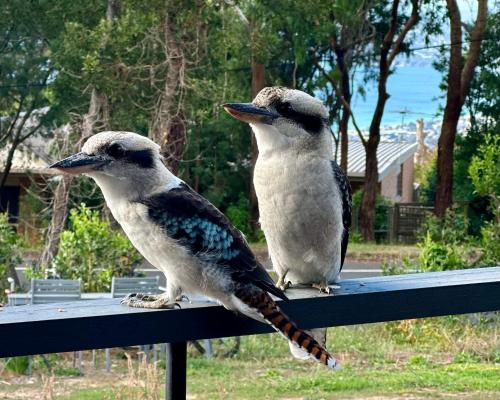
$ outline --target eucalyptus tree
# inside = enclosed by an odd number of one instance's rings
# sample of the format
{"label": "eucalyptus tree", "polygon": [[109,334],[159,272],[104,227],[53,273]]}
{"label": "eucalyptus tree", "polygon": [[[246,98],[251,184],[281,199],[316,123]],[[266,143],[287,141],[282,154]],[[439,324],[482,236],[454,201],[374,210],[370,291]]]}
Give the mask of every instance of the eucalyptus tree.
{"label": "eucalyptus tree", "polygon": [[357,132],[361,137],[361,132],[357,125],[351,106],[351,100],[354,89],[354,75],[368,61],[370,44],[376,32],[369,20],[369,12],[375,2],[364,0],[342,0],[331,4],[330,6],[314,7],[315,12],[312,16],[311,25],[315,26],[314,21],[322,18],[315,28],[317,42],[308,49],[319,74],[315,79],[317,88],[322,92],[327,106],[329,107],[332,120],[337,123],[339,133],[336,139],[337,144],[340,143],[340,167],[347,172],[348,162],[348,131],[350,119]]}
{"label": "eucalyptus tree", "polygon": [[[481,44],[485,31],[488,11],[487,6],[487,0],[478,0],[478,5],[475,23],[469,27],[463,24],[458,5],[456,0],[447,0],[447,7],[450,24],[450,53],[448,65],[446,103],[444,111],[442,127],[438,143],[437,168],[437,182],[435,204],[435,212],[437,216],[444,217],[446,210],[452,205],[453,181],[453,155],[458,122],[462,108],[468,95],[469,89],[480,54]],[[468,52],[464,55],[463,29],[467,32],[469,39]]]}
{"label": "eucalyptus tree", "polygon": [[405,49],[408,33],[415,27],[420,17],[422,0],[411,0],[409,8],[407,1],[392,0],[377,3],[370,11],[372,23],[376,30],[372,48],[375,67],[374,71],[377,84],[377,100],[370,125],[368,138],[361,137],[366,156],[364,186],[361,207],[361,220],[360,225],[362,237],[366,240],[374,240],[374,223],[376,198],[378,191],[378,168],[377,151],[381,136],[380,128],[387,100],[390,96],[387,90],[387,81],[392,71],[395,58]]}

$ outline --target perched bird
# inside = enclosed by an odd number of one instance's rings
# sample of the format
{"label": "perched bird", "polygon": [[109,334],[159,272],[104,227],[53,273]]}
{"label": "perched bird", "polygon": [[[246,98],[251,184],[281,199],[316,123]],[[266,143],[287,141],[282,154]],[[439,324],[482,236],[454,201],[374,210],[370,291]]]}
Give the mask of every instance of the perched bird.
{"label": "perched bird", "polygon": [[270,295],[287,300],[283,292],[275,284],[251,251],[242,235],[220,211],[167,169],[159,152],[159,146],[147,138],[134,133],[124,132],[101,132],[89,138],[80,152],[50,166],[69,173],[84,173],[94,179],[102,191],[107,204],[113,215],[133,244],[146,259],[165,274],[167,279],[167,290],[165,294],[157,295],[130,294],[121,301],[128,306],[150,308],[171,308],[181,297],[183,292],[204,295],[216,300],[226,308],[271,325],[295,346],[306,352],[308,356],[335,370],[338,362],[310,336],[298,328],[280,309]]}
{"label": "perched bird", "polygon": [[[259,152],[254,171],[253,181],[259,205],[260,223],[265,235],[273,267],[278,276],[278,286],[285,289],[291,285],[310,285],[330,294],[330,284],[337,281],[344,262],[348,241],[351,218],[351,189],[347,178],[333,159],[333,140],[328,121],[328,111],[320,101],[301,91],[280,87],[268,87],[261,90],[252,103],[233,103],[224,105],[225,110],[236,119],[249,123],[255,135]],[[326,336],[326,330],[314,330],[314,336],[321,342],[319,336]],[[299,358],[303,358],[304,353],[291,350]]]}

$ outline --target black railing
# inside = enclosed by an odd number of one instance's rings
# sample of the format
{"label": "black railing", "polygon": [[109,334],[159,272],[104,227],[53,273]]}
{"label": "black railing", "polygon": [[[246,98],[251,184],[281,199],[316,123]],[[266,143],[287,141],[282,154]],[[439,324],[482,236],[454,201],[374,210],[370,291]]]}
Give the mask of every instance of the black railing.
{"label": "black railing", "polygon": [[[186,399],[186,341],[246,335],[273,332],[272,327],[247,318],[240,317],[222,307],[205,303],[181,303],[181,309],[169,310],[150,310],[124,307],[118,299],[78,301],[69,303],[6,307],[0,313],[0,357],[7,357],[156,343],[170,343],[167,349],[166,399]],[[415,318],[500,310],[500,267],[451,271],[343,280],[332,295],[322,295],[312,289],[292,289],[287,292],[292,301],[279,303],[283,310],[302,327],[308,329],[321,327],[347,325]]]}

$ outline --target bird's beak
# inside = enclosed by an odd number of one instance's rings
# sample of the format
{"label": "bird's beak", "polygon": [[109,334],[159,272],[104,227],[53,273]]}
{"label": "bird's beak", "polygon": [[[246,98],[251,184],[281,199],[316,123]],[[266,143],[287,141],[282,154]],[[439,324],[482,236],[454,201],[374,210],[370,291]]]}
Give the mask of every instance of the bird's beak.
{"label": "bird's beak", "polygon": [[226,112],[235,118],[241,121],[249,123],[257,123],[272,124],[273,120],[279,116],[279,115],[272,112],[268,110],[258,107],[251,103],[227,103],[223,105]]}
{"label": "bird's beak", "polygon": [[79,152],[55,163],[50,166],[50,168],[54,168],[67,173],[73,174],[77,174],[89,172],[94,170],[104,165],[109,163],[111,160],[103,156],[88,155],[87,153]]}

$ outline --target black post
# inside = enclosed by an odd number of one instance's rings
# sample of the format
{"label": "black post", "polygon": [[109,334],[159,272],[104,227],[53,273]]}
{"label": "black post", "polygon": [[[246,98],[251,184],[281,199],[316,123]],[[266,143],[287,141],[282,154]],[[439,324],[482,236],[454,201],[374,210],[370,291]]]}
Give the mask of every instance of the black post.
{"label": "black post", "polygon": [[178,342],[176,343],[166,343],[166,377],[165,396],[166,400],[186,400],[186,372],[187,350],[187,342]]}

